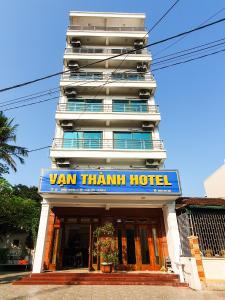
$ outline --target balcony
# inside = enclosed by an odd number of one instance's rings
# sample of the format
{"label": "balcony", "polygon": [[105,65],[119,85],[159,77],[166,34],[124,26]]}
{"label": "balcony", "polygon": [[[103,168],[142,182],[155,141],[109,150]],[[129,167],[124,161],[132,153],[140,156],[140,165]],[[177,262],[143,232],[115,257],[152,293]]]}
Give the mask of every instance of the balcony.
{"label": "balcony", "polygon": [[114,27],[104,26],[84,26],[74,25],[70,25],[69,27],[68,25],[68,30],[79,31],[101,31],[118,32],[142,32],[146,31],[146,28],[144,27],[134,27],[136,26],[131,27],[119,26],[121,27],[112,26]]}
{"label": "balcony", "polygon": [[[116,104],[118,103],[112,104],[90,103],[82,103],[66,102],[68,103],[64,103],[58,104],[57,111],[62,112],[82,112],[95,113],[97,112],[102,113],[100,112],[107,113],[138,113],[159,114],[159,112],[158,105],[138,104]],[[143,101],[140,99],[136,100],[139,101]]]}
{"label": "balcony", "polygon": [[109,159],[118,160],[122,159],[127,160],[140,160],[151,159],[164,160],[166,157],[166,152],[164,149],[163,142],[160,140],[141,140],[119,139],[59,139],[54,139],[50,155],[53,158],[57,158],[61,157],[66,158],[74,158],[78,161],[83,158],[91,160],[100,159]]}
{"label": "balcony", "polygon": [[61,80],[78,81],[95,81],[93,82],[100,81],[114,80],[119,81],[155,81],[153,75],[149,73],[145,73],[127,72],[113,73],[93,72],[74,72],[70,71],[70,73],[64,73],[61,78]]}
{"label": "balcony", "polygon": [[[113,121],[122,123],[131,121],[135,122],[146,121],[152,121],[156,123],[157,126],[161,119],[158,106],[154,105],[142,104],[133,104],[115,103],[111,104],[95,103],[80,103],[79,104],[79,99],[76,99],[78,102],[70,102],[58,104],[56,112],[56,118],[58,121],[63,120],[79,120],[76,122],[81,123],[84,121],[93,122],[104,123],[110,120],[113,125]],[[138,99],[137,101],[141,102],[144,100]],[[98,100],[99,103],[101,100]],[[84,99],[81,100],[85,101]]]}
{"label": "balcony", "polygon": [[92,72],[72,72],[70,73],[64,73],[61,78],[60,85],[62,87],[75,87],[78,94],[83,91],[85,85],[85,90],[86,94],[93,94],[93,88],[102,86],[99,93],[104,94],[106,89],[108,89],[109,94],[118,95],[124,95],[133,97],[137,96],[140,89],[147,89],[151,91],[153,95],[156,87],[156,83],[152,74],[150,73],[134,73],[128,72],[114,73]]}
{"label": "balcony", "polygon": [[67,158],[74,159],[78,162],[83,160],[83,159],[92,161],[96,160],[109,159],[120,161],[122,159],[127,161],[152,159],[161,160],[166,159],[166,152],[164,149],[162,141],[158,140],[148,140],[150,141],[142,140],[137,141],[131,140],[120,140],[116,139],[112,140],[108,139],[54,139],[52,148],[49,155],[53,158]]}
{"label": "balcony", "polygon": [[[66,48],[65,53],[66,54],[92,54],[90,55],[97,54],[110,54],[114,55],[121,54],[125,54],[129,51],[133,50],[134,48],[109,48],[105,47],[103,48],[97,47],[99,48],[89,47],[83,47],[79,48]],[[150,53],[146,50],[148,49],[139,49],[134,52],[133,52],[128,55],[146,55]]]}

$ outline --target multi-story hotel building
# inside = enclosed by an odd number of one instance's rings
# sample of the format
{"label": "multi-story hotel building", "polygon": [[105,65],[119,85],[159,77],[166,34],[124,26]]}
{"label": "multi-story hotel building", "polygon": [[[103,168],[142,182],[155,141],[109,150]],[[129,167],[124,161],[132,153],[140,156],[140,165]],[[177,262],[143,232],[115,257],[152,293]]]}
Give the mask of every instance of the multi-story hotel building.
{"label": "multi-story hotel building", "polygon": [[[99,269],[98,259],[92,255],[93,242],[93,230],[98,226],[107,222],[113,223],[117,242],[119,261],[118,270],[160,270],[170,259],[174,273],[180,274],[179,256],[180,244],[174,202],[180,194],[179,181],[177,172],[163,169],[166,152],[164,145],[159,134],[160,112],[155,100],[156,82],[151,72],[152,57],[148,48],[143,48],[148,42],[148,32],[145,27],[145,13],[100,13],[71,11],[70,22],[66,35],[66,47],[64,55],[64,73],[60,80],[61,95],[56,112],[56,130],[50,154],[53,169],[43,171],[41,179],[40,192],[43,197],[43,201],[33,269],[33,273],[39,273],[45,269],[54,270],[83,267],[93,271]],[[126,54],[130,50],[134,51]]]}

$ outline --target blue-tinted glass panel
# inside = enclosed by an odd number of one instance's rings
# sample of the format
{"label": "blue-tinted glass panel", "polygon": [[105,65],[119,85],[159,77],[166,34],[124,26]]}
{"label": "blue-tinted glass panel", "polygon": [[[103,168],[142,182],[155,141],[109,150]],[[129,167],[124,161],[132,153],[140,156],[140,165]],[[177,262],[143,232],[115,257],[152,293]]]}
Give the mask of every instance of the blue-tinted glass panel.
{"label": "blue-tinted glass panel", "polygon": [[153,147],[152,141],[152,137],[150,132],[114,132],[113,136],[114,138],[114,148],[117,149],[152,149]]}
{"label": "blue-tinted glass panel", "polygon": [[102,132],[85,132],[83,133],[84,143],[84,148],[93,149],[97,149],[102,148]]}
{"label": "blue-tinted glass panel", "polygon": [[128,100],[113,100],[112,111],[115,112],[124,112],[126,111],[127,101]]}
{"label": "blue-tinted glass panel", "polygon": [[132,137],[135,148],[136,149],[152,149],[152,136],[150,132],[134,132],[136,133],[132,133]]}
{"label": "blue-tinted glass panel", "polygon": [[87,98],[86,103],[86,111],[93,112],[99,112],[103,111],[103,107],[102,100],[98,100],[94,99],[95,100],[90,99],[89,101]]}
{"label": "blue-tinted glass panel", "polygon": [[131,140],[131,133],[127,132],[115,132],[113,133],[114,141],[114,148],[117,149],[130,149],[129,146],[129,144]]}
{"label": "blue-tinted glass panel", "polygon": [[115,112],[147,112],[148,108],[147,104],[147,100],[113,100],[113,104],[112,111]]}
{"label": "blue-tinted glass panel", "polygon": [[99,112],[103,111],[103,109],[102,100],[92,99],[79,99],[75,100],[68,100],[67,106],[67,110],[70,111],[80,111],[95,112]]}

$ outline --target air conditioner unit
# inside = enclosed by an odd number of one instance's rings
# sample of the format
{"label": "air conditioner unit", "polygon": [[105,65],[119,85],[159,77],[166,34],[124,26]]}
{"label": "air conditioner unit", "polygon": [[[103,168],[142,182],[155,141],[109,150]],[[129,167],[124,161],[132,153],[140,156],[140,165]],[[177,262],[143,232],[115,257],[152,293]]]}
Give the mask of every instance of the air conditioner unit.
{"label": "air conditioner unit", "polygon": [[71,46],[75,48],[77,48],[81,47],[81,41],[74,38],[73,37],[70,41]]}
{"label": "air conditioner unit", "polygon": [[68,130],[73,129],[74,125],[75,124],[71,121],[66,120],[62,120],[60,124],[63,129],[67,129]]}
{"label": "air conditioner unit", "polygon": [[70,167],[70,161],[67,159],[62,158],[58,158],[57,160],[56,158],[56,165],[59,167],[63,168],[64,166],[64,168],[69,167]]}
{"label": "air conditioner unit", "polygon": [[64,91],[65,96],[70,97],[74,97],[74,99],[77,95],[77,93],[75,89],[71,88],[66,88]]}
{"label": "air conditioner unit", "polygon": [[134,47],[135,49],[139,49],[143,47],[144,45],[144,41],[142,40],[135,40],[134,43]]}
{"label": "air conditioner unit", "polygon": [[147,72],[148,68],[148,66],[146,62],[141,62],[143,63],[138,63],[137,66],[137,72]]}
{"label": "air conditioner unit", "polygon": [[150,130],[154,129],[155,125],[153,122],[143,122],[142,124],[142,128],[145,129]]}
{"label": "air conditioner unit", "polygon": [[152,168],[156,167],[160,167],[159,166],[161,163],[161,161],[152,159],[147,159],[145,162],[146,167],[154,167]]}
{"label": "air conditioner unit", "polygon": [[77,61],[71,60],[70,60],[67,65],[70,70],[78,70],[79,69],[79,65]]}
{"label": "air conditioner unit", "polygon": [[139,97],[142,99],[149,99],[151,94],[150,90],[140,90],[139,93]]}

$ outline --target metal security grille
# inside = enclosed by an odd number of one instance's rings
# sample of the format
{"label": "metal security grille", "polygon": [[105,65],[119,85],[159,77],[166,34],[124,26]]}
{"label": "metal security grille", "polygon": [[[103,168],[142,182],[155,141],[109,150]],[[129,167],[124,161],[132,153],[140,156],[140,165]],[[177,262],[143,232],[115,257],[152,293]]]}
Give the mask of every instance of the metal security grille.
{"label": "metal security grille", "polygon": [[211,255],[216,256],[221,255],[221,251],[224,250],[225,252],[225,210],[221,210],[215,209],[216,210],[208,209],[193,209],[191,212],[191,219],[193,226],[194,235],[198,236],[200,249],[204,257],[207,253],[211,253]]}
{"label": "metal security grille", "polygon": [[191,235],[190,220],[190,215],[185,212],[186,213],[181,213],[181,214],[177,216],[179,232],[180,233],[181,247],[181,252],[182,256],[190,257],[191,255],[189,244],[187,237]]}

